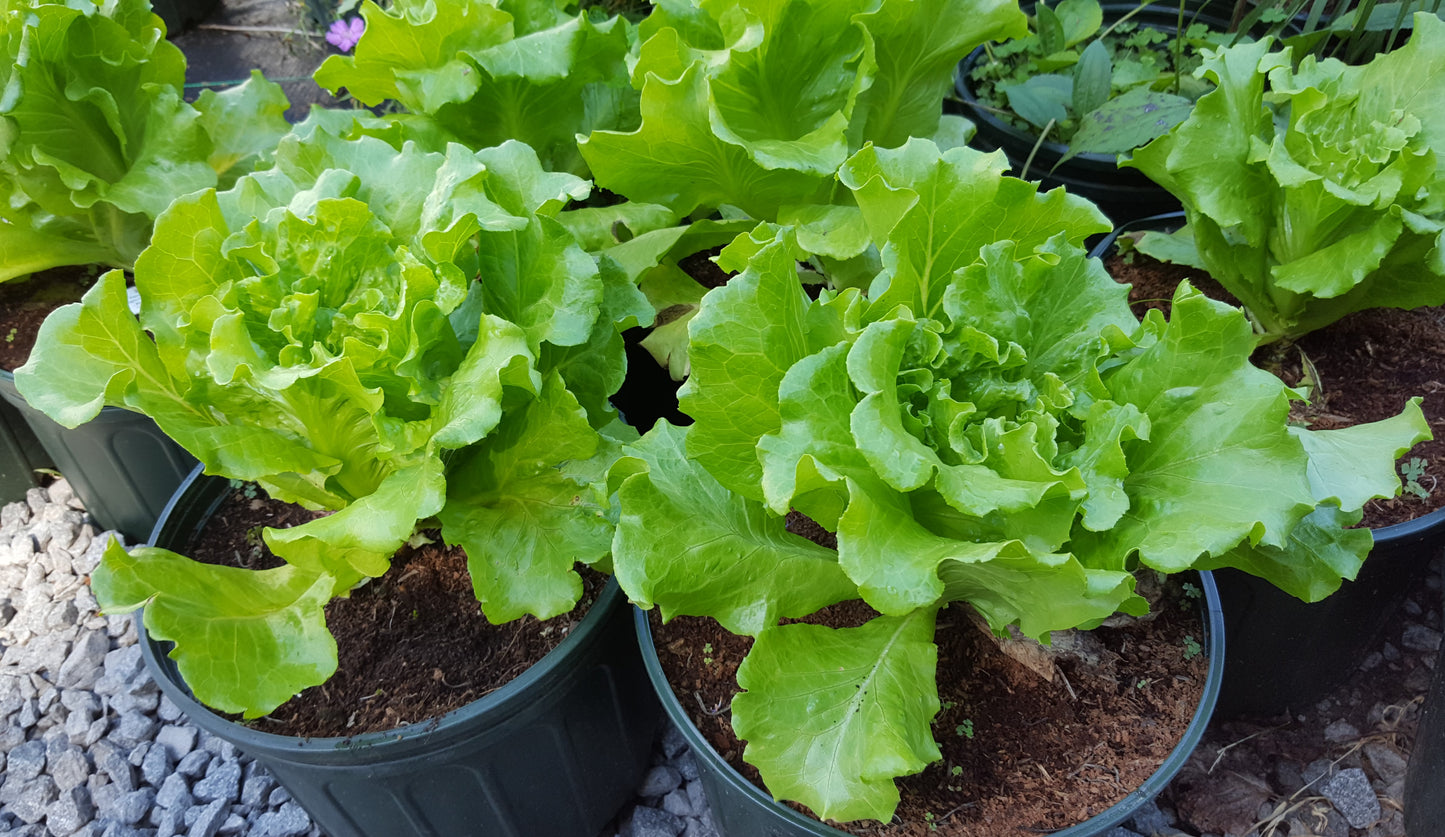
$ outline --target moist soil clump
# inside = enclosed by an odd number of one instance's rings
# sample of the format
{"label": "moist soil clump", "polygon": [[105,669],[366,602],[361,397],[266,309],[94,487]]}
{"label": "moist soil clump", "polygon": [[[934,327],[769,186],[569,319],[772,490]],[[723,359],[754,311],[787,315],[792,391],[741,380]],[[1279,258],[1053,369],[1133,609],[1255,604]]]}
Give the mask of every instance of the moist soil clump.
{"label": "moist soil clump", "polygon": [[[393,559],[389,572],[326,606],[326,622],[338,645],[338,671],[325,683],[307,690],[250,725],[265,732],[300,737],[345,737],[434,720],[507,684],[567,638],[603,588],[604,576],[579,566],[585,589],[581,600],[571,613],[543,621],[528,616],[503,625],[493,625],[483,616],[471,585],[464,550],[445,547],[436,531],[424,533],[432,542],[402,548]],[[278,566],[283,562],[269,551],[260,536],[261,527],[287,528],[318,517],[318,513],[272,499],[249,483],[232,491],[189,547],[189,556],[207,563],[256,569]]]}
{"label": "moist soil clump", "polygon": [[[1180,583],[1170,579],[1151,618],[1087,632],[1087,642],[1097,660],[1059,657],[1060,676],[1050,683],[1003,653],[989,635],[972,623],[966,605],[955,604],[940,613],[935,640],[939,649],[938,680],[941,709],[932,730],[944,757],[919,774],[898,781],[903,800],[892,823],[854,822],[842,830],[872,837],[981,837],[1057,830],[1083,821],[1113,805],[1144,782],[1160,765],[1183,736],[1202,695],[1209,662],[1200,651],[1204,633],[1198,611]],[[742,760],[743,744],[733,735],[728,708],[737,689],[736,672],[753,640],[730,634],[710,618],[678,617],[662,626],[655,610],[651,616],[658,655],[675,695],[711,746],[753,783],[763,788],[756,770]],[[856,601],[830,607],[801,621],[844,628],[862,624],[875,614],[864,603]]]}
{"label": "moist soil clump", "polygon": [[0,283],[0,369],[11,371],[23,365],[27,361],[35,343],[41,323],[54,310],[66,304],[79,300],[95,281],[98,275],[97,268],[68,266],[38,272],[26,278]]}
{"label": "moist soil clump", "polygon": [[[1403,492],[1399,497],[1368,502],[1361,526],[1377,528],[1414,519],[1445,506],[1445,307],[1428,307],[1411,310],[1384,308],[1357,312],[1301,338],[1294,346],[1268,345],[1257,349],[1252,360],[1259,367],[1276,374],[1293,387],[1308,382],[1302,357],[1307,358],[1320,385],[1308,403],[1295,402],[1290,420],[1317,430],[1336,429],[1397,416],[1410,398],[1417,396],[1435,438],[1416,445],[1399,460],[1403,467],[1418,459],[1417,493]],[[1197,269],[1161,262],[1136,251],[1123,258],[1117,254],[1105,258],[1106,269],[1119,282],[1131,284],[1130,305],[1141,318],[1146,308],[1158,308],[1168,315],[1168,303],[1180,281],[1187,279],[1209,298],[1239,305],[1217,282]]]}

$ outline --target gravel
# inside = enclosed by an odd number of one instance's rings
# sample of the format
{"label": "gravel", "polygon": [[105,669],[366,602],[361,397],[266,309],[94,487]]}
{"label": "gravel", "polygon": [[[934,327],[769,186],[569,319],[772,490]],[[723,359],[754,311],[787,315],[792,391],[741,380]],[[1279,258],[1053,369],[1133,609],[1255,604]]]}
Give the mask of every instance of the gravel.
{"label": "gravel", "polygon": [[[323,833],[262,766],[196,727],[162,694],[145,669],[131,618],[101,616],[86,583],[112,533],[98,533],[63,479],[0,509],[0,799],[0,837],[317,837]],[[1347,756],[1295,761],[1276,759],[1267,775],[1199,788],[1208,798],[1239,802],[1241,822],[1269,816],[1281,798],[1297,799],[1312,787],[1310,808],[1279,819],[1275,835],[1306,833],[1403,837],[1398,809],[1407,755],[1407,736],[1380,734],[1411,721],[1412,707],[1377,706],[1368,717],[1352,716],[1325,701],[1316,713],[1323,719],[1313,734],[1335,750],[1350,748]],[[717,837],[691,752],[681,733],[666,723],[634,798],[596,837]],[[1415,607],[1394,644],[1383,643],[1366,666],[1397,668],[1413,661],[1407,675],[1425,684],[1440,641],[1438,607]],[[1200,822],[1228,812],[1189,807],[1188,787],[1179,787],[1117,829],[1118,836],[1179,837],[1212,832]],[[1259,834],[1259,830],[1220,828],[1211,833]]]}

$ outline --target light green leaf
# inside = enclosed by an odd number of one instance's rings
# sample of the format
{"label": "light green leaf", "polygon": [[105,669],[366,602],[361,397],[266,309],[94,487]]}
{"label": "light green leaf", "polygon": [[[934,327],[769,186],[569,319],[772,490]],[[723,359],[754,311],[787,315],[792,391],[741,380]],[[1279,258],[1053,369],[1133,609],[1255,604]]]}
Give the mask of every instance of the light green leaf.
{"label": "light green leaf", "polygon": [[856,589],[838,566],[836,553],[786,531],[783,518],[723,487],[685,453],[687,432],[660,421],[629,453],[638,459],[618,466],[634,471],[622,481],[618,494],[622,510],[612,551],[617,580],[632,601],[643,607],[660,606],[664,621],[676,615],[710,615],[733,633],[756,635],[785,618],[799,617],[856,595]]}
{"label": "light green leaf", "polygon": [[808,354],[803,318],[809,302],[797,280],[793,243],[786,238],[769,244],[752,260],[747,270],[705,297],[701,309],[689,327],[692,374],[679,393],[681,409],[696,421],[688,438],[688,452],[722,484],[748,498],[761,500],[761,467],[754,452],[759,439],[779,429],[778,388],[789,366]]}
{"label": "light green leaf", "polygon": [[1084,49],[1075,67],[1072,94],[1072,108],[1074,113],[1081,115],[1091,113],[1108,101],[1112,90],[1112,64],[1109,54],[1102,41],[1095,40]]}
{"label": "light green leaf", "polygon": [[1199,569],[1235,568],[1259,577],[1306,602],[1316,602],[1337,591],[1344,579],[1354,580],[1374,542],[1370,530],[1346,528],[1359,522],[1360,513],[1343,513],[1331,503],[1319,506],[1291,530],[1288,542],[1283,547],[1244,544],[1218,557],[1202,559]]}
{"label": "light green leaf", "polygon": [[[1152,315],[1146,326],[1158,339],[1103,379],[1116,403],[1136,406],[1151,422],[1149,438],[1131,443],[1128,453],[1130,472],[1124,483],[1131,507],[1110,531],[1098,533],[1078,532],[1073,547],[1087,566],[1113,569],[1126,567],[1128,558],[1134,551],[1145,564],[1167,572],[1184,570],[1206,555],[1221,555],[1242,542],[1282,547],[1291,530],[1315,505],[1306,476],[1307,460],[1299,441],[1287,432],[1288,393],[1279,379],[1248,364],[1255,340],[1249,325],[1235,309],[1210,301],[1184,283],[1173,299],[1173,316],[1167,327]],[[1179,508],[1197,509],[1195,514],[1179,514]]]}
{"label": "light green leaf", "polygon": [[1309,458],[1308,474],[1312,493],[1319,503],[1332,503],[1347,513],[1357,512],[1370,499],[1392,497],[1399,493],[1401,483],[1394,462],[1419,442],[1431,438],[1430,428],[1420,408],[1420,398],[1410,399],[1400,414],[1389,419],[1333,430],[1310,430],[1290,426],[1289,433],[1301,442]]}
{"label": "light green leaf", "polygon": [[484,615],[494,623],[503,623],[530,614],[542,620],[573,610],[582,592],[581,578],[572,570],[575,563],[593,564],[610,551],[613,531],[600,508],[585,499],[584,482],[569,471],[573,461],[586,461],[596,452],[599,441],[578,401],[567,391],[561,377],[554,373],[547,378],[537,399],[512,412],[482,444],[469,449],[450,468],[446,505],[438,515],[447,543],[465,547],[472,583]]}
{"label": "light green leaf", "polygon": [[250,719],[267,713],[306,688],[329,679],[337,665],[336,643],[327,631],[323,607],[332,598],[334,579],[289,566],[259,572],[198,563],[166,550],[141,545],[128,553],[113,539],[92,577],[92,587],[106,613],[127,613],[143,606],[146,629],[155,640],[177,643],[171,653],[187,685],[200,700],[221,711],[240,713]]}
{"label": "light green leaf", "polygon": [[929,725],[940,707],[934,677],[938,657],[932,638],[936,609],[926,608],[898,617],[879,616],[858,628],[835,629],[809,624],[784,625],[762,632],[738,671],[738,684],[745,690],[732,701],[734,731],[747,742],[745,755],[777,798],[798,800],[821,818],[842,821],[869,818],[887,823],[900,799],[893,778],[915,773],[941,757]]}

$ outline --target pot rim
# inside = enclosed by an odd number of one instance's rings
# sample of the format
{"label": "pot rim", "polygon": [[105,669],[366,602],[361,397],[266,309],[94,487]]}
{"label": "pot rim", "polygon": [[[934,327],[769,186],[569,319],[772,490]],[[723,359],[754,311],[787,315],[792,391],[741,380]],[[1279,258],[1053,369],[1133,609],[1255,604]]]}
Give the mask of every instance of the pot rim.
{"label": "pot rim", "polygon": [[[266,732],[226,718],[196,700],[180,676],[175,662],[161,649],[162,642],[151,637],[145,629],[143,608],[133,614],[143,659],[168,698],[194,722],[210,733],[220,735],[251,755],[278,754],[287,759],[322,764],[401,759],[427,751],[433,738],[478,736],[536,707],[536,693],[570,676],[569,662],[600,641],[608,614],[625,602],[615,579],[610,577],[590,608],[567,637],[525,672],[493,691],[464,706],[427,721],[383,731],[363,733],[348,737],[295,737]],[[218,488],[230,482],[224,477],[203,474],[203,466],[198,464],[176,491],[159,518],[148,543],[162,545],[162,531],[190,489],[204,497],[208,487],[218,495],[206,502],[201,518],[209,518],[226,494]]]}
{"label": "pot rim", "polygon": [[[1203,647],[1210,661],[1200,702],[1183,736],[1156,770],[1140,785],[1118,802],[1083,822],[1050,833],[1050,837],[1097,837],[1114,826],[1122,823],[1160,793],[1183,767],[1197,747],[1205,732],[1219,694],[1223,676],[1225,645],[1223,614],[1217,588],[1210,571],[1196,571],[1204,595],[1199,606],[1204,636]],[[759,806],[769,807],[776,816],[794,828],[804,829],[818,837],[855,837],[818,820],[807,816],[776,801],[745,778],[718,754],[698,730],[675,696],[662,670],[653,640],[648,612],[634,606],[634,623],[647,673],[666,713],[686,739],[695,757],[705,761],[718,778]]]}

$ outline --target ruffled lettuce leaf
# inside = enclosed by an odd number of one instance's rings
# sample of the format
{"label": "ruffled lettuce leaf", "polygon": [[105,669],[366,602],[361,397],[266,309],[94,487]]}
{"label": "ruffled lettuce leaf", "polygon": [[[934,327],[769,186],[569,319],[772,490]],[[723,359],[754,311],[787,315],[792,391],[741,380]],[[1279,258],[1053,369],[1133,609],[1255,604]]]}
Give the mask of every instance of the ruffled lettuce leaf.
{"label": "ruffled lettuce leaf", "polygon": [[1182,199],[1188,220],[1187,230],[1174,242],[1160,242],[1161,234],[1146,235],[1139,245],[1148,254],[1202,265],[1245,305],[1264,340],[1293,339],[1359,310],[1374,307],[1412,308],[1445,303],[1445,124],[1436,105],[1445,94],[1445,21],[1422,13],[1408,45],[1359,67],[1307,57],[1296,71],[1290,68],[1287,53],[1266,52],[1267,44],[1240,45],[1207,57],[1202,68],[1219,86],[1197,103],[1194,114],[1174,131],[1135,153],[1131,163]]}
{"label": "ruffled lettuce leaf", "polygon": [[668,205],[681,214],[732,205],[758,219],[774,220],[785,206],[826,202],[834,170],[868,142],[893,147],[913,136],[931,137],[940,130],[941,103],[958,61],[982,42],[1024,32],[1025,19],[1015,6],[994,0],[939,0],[923,3],[892,0],[882,3],[827,0],[728,1],[697,5],[662,1],[638,30],[642,42],[631,80],[641,93],[641,125],[632,131],[595,131],[580,147],[600,185],[633,199]]}
{"label": "ruffled lettuce leaf", "polygon": [[414,114],[425,116],[457,141],[477,150],[515,139],[534,147],[548,169],[586,174],[575,137],[595,129],[624,129],[636,123],[637,95],[630,87],[625,63],[631,40],[630,24],[621,16],[596,21],[587,12],[567,14],[562,2],[512,0],[403,0],[384,9],[371,2],[362,3],[361,14],[367,26],[352,55],[332,55],[314,73],[317,83],[335,93],[343,88],[368,107],[393,99]]}
{"label": "ruffled lettuce leaf", "polygon": [[[691,325],[693,370],[681,402],[696,422],[684,432],[656,427],[613,472],[622,521],[612,547],[619,580],[635,601],[674,613],[707,615],[758,639],[741,670],[732,719],[752,762],[776,795],[806,804],[822,817],[890,819],[898,797],[887,779],[919,770],[937,755],[926,732],[935,705],[928,628],[938,608],[957,601],[977,609],[992,628],[1046,640],[1052,630],[1093,627],[1117,611],[1143,613],[1132,572],[1147,566],[1170,572],[1234,565],[1312,599],[1353,573],[1371,543],[1367,532],[1346,531],[1363,497],[1389,494],[1394,457],[1422,433],[1416,413],[1335,435],[1308,436],[1287,426],[1291,389],[1248,362],[1256,340],[1243,313],[1182,287],[1169,322],[1154,312],[1141,324],[1130,312],[1126,294],[1079,245],[1105,224],[1092,208],[1003,176],[996,158],[913,140],[897,151],[862,150],[840,169],[839,185],[855,197],[855,212],[801,213],[802,226],[762,225],[718,257],[741,274],[704,297]],[[829,595],[806,601],[791,558],[759,530],[797,510],[837,535],[836,565],[828,562]],[[846,259],[874,249],[878,273],[862,287],[805,294],[797,278],[806,240]],[[856,599],[882,613],[862,628],[841,630],[779,621],[845,598]],[[852,216],[839,236],[807,225]]]}
{"label": "ruffled lettuce leaf", "polygon": [[165,37],[164,26],[143,0],[116,0],[102,4],[86,1],[77,3],[15,3],[0,13],[0,42],[9,59],[0,66],[0,202],[0,281],[54,266],[94,263],[129,269],[149,239],[154,220],[177,196],[232,181],[240,174],[267,165],[269,151],[288,128],[281,114],[287,107],[281,89],[258,76],[224,93],[205,93],[194,106],[181,99],[186,60]]}
{"label": "ruffled lettuce leaf", "polygon": [[[204,190],[177,200],[157,221],[154,243],[138,258],[134,283],[142,301],[139,319],[129,313],[122,274],[107,273],[84,298],[47,319],[31,361],[17,371],[17,383],[38,407],[69,426],[87,420],[107,403],[146,413],[216,474],[259,482],[274,497],[333,512],[298,527],[264,533],[269,546],[294,569],[339,596],[366,577],[378,577],[422,522],[442,512],[445,537],[468,546],[478,592],[495,620],[570,609],[580,591],[571,563],[601,561],[612,537],[598,504],[579,501],[599,469],[569,477],[569,463],[589,461],[604,446],[598,431],[616,419],[606,399],[620,382],[625,362],[617,327],[647,312],[634,287],[614,277],[611,293],[598,268],[552,216],[587,187],[571,175],[545,172],[531,150],[517,142],[474,153],[454,144],[435,152],[331,123],[301,126],[307,139],[283,142],[274,169],[243,177],[228,191]],[[196,659],[230,656],[241,674],[231,680],[191,682],[201,700],[258,714],[274,709],[282,687],[246,675],[268,664],[267,650],[208,647],[223,636],[204,626],[218,617],[201,603],[185,610],[194,632],[174,631]],[[141,570],[131,586],[153,585],[145,598],[171,601],[198,571],[177,571],[169,558],[163,568]],[[287,696],[325,679],[320,659],[282,668]],[[253,596],[227,606],[229,618],[268,619],[234,612],[264,602]],[[528,567],[503,543],[536,545]]]}

